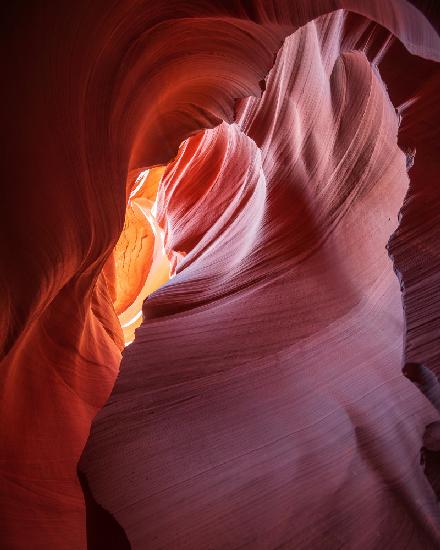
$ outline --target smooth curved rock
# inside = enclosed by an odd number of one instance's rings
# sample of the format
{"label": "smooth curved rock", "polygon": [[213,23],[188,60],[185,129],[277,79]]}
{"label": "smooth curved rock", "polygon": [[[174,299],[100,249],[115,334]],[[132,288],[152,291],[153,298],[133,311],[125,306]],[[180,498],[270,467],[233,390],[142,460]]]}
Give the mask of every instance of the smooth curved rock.
{"label": "smooth curved rock", "polygon": [[[142,297],[167,277],[168,264],[133,244],[125,248],[142,262],[117,281],[113,251],[122,233],[135,174],[170,162],[159,188],[159,216],[176,276],[144,304],[145,321],[126,353],[116,389],[96,420],[82,463],[93,497],[120,522],[133,546],[264,546],[357,545],[401,548],[402,541],[415,548],[438,544],[438,513],[431,459],[426,476],[417,462],[425,428],[438,420],[437,410],[400,372],[404,328],[398,285],[384,249],[408,185],[404,156],[397,147],[398,119],[375,67],[379,70],[402,117],[398,144],[415,160],[401,224],[388,246],[404,284],[407,360],[438,369],[438,190],[438,94],[440,49],[433,4],[429,2],[340,0],[251,2],[96,1],[62,5],[44,1],[9,5],[2,35],[7,51],[4,67],[5,170],[2,209],[1,342],[1,534],[4,548],[80,548],[86,545],[84,500],[75,471],[94,416],[108,398],[117,373],[123,341],[122,326],[136,316]],[[407,48],[387,39],[391,31]],[[270,74],[278,50],[289,35]]]}
{"label": "smooth curved rock", "polygon": [[166,229],[167,250],[177,252],[177,276],[144,303],[144,322],[124,357],[112,396],[96,418],[81,463],[96,499],[114,515],[134,548],[225,548],[232,547],[357,548],[437,547],[440,515],[436,497],[419,461],[425,426],[437,418],[437,411],[400,373],[404,327],[398,282],[386,248],[407,188],[407,158],[396,144],[399,120],[377,70],[393,39],[358,19],[338,13],[308,24],[287,39],[266,82],[263,98],[239,101],[235,121],[187,140],[163,177],[159,191],[159,220]]}

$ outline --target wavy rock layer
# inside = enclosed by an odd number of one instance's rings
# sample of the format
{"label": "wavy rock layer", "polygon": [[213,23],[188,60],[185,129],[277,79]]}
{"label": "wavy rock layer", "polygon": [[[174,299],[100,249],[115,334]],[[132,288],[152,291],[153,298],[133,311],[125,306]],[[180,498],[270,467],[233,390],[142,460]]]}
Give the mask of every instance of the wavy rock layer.
{"label": "wavy rock layer", "polygon": [[407,158],[396,144],[399,120],[377,70],[393,40],[359,18],[338,13],[311,22],[287,39],[268,78],[262,99],[243,100],[237,104],[235,124],[225,124],[187,140],[163,177],[159,191],[159,222],[166,227],[166,248],[181,255],[175,278],[146,300],[143,310],[146,319],[124,357],[112,396],[97,417],[81,464],[97,500],[116,517],[134,548],[273,547],[318,548],[432,547],[438,545],[440,515],[435,494],[419,463],[424,427],[437,419],[437,411],[401,373],[404,328],[399,285],[386,249],[407,189]]}
{"label": "wavy rock layer", "polygon": [[[93,417],[106,401],[116,377],[123,343],[122,324],[128,338],[142,298],[167,277],[168,264],[160,259],[149,185],[132,195],[139,173],[172,160],[159,184],[157,217],[176,276],[144,303],[144,322],[124,355],[120,377],[107,404],[97,416],[81,464],[94,498],[119,521],[133,547],[329,547],[430,547],[438,545],[436,379],[422,374],[439,369],[438,234],[438,135],[439,37],[422,12],[433,20],[433,4],[350,0],[247,2],[97,2],[62,6],[46,2],[10,7],[3,34],[9,54],[5,64],[6,195],[1,214],[3,240],[1,381],[2,545],[9,548],[63,548],[85,548],[85,510],[76,469]],[[389,246],[404,287],[406,332],[397,281],[385,249],[408,185],[406,168],[417,151],[400,223]],[[400,373],[404,332],[406,336],[407,378]],[[418,460],[423,443],[426,475]],[[109,519],[100,526],[102,538],[108,533]],[[396,115],[377,69],[387,84]]]}

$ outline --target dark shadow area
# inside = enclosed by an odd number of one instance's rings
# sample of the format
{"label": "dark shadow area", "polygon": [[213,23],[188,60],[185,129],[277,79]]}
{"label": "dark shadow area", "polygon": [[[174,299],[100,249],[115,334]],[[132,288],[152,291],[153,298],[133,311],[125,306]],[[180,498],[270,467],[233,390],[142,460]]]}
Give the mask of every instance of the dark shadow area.
{"label": "dark shadow area", "polygon": [[131,546],[123,529],[111,514],[96,502],[91,492],[85,475],[78,470],[78,475],[83,491],[86,508],[86,520],[87,546],[88,550],[130,550]]}
{"label": "dark shadow area", "polygon": [[440,422],[433,422],[427,426],[423,438],[423,446],[421,450],[421,463],[424,468],[425,474],[438,500],[440,500]]}

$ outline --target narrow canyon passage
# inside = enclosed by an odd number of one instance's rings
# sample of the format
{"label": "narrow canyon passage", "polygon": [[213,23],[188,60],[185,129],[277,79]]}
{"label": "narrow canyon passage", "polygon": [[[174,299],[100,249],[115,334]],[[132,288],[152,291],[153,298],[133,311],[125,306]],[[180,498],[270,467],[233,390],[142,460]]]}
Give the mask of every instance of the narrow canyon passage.
{"label": "narrow canyon passage", "polygon": [[7,142],[3,223],[1,411],[2,468],[0,545],[5,548],[173,548],[417,549],[440,547],[438,372],[440,368],[440,190],[437,185],[440,166],[440,43],[436,5],[429,2],[347,0],[246,2],[97,2],[62,6],[47,2],[13,7],[5,20],[8,84],[4,101]]}

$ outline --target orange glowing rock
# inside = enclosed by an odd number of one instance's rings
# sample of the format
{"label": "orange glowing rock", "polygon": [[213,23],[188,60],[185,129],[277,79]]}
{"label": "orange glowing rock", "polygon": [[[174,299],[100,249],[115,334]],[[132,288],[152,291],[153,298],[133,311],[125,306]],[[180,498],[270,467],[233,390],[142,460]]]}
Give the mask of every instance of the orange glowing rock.
{"label": "orange glowing rock", "polygon": [[159,183],[166,167],[159,167],[141,171],[132,183],[133,188],[129,195],[124,226],[119,240],[109,261],[114,264],[115,286],[113,304],[123,330],[126,346],[134,339],[134,331],[142,322],[142,305],[146,297],[168,280],[170,271],[170,264],[163,245],[163,232],[155,218],[155,204]]}

